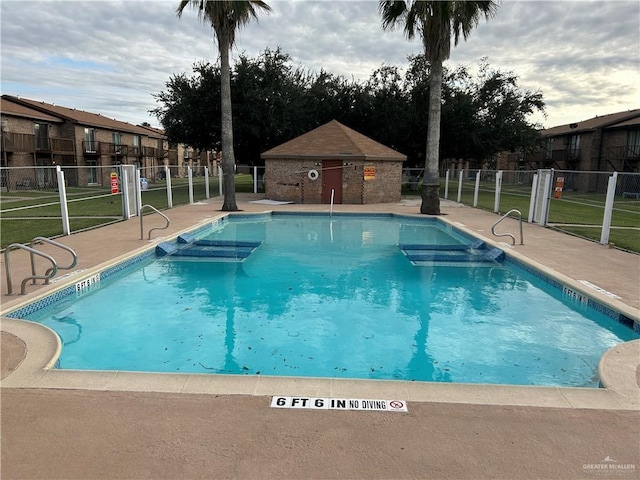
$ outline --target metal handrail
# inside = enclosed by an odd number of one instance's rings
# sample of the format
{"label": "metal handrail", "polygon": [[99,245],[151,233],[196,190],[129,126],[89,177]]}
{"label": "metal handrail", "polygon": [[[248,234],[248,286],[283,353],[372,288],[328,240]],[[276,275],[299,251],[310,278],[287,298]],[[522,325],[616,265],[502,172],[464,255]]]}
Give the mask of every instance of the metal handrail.
{"label": "metal handrail", "polygon": [[54,258],[49,255],[39,251],[31,247],[19,243],[9,244],[4,253],[6,277],[8,296],[13,294],[9,255],[10,251],[17,249],[22,249],[28,251],[32,255],[38,255],[48,260],[53,264],[52,268],[48,269],[46,275],[32,275],[24,279],[21,284],[21,295],[25,295],[26,283],[30,280],[40,279],[45,280],[45,284],[48,284],[50,279],[54,277],[57,272],[57,264]]}
{"label": "metal handrail", "polygon": [[170,226],[170,221],[168,217],[151,205],[147,204],[141,207],[139,212],[140,220],[140,230],[141,234],[140,239],[142,240],[144,239],[143,214],[143,210],[146,208],[150,208],[155,212],[161,215],[166,221],[166,225],[163,227],[155,227],[150,229],[148,233],[148,240],[151,240],[151,231],[158,230],[166,229]]}
{"label": "metal handrail", "polygon": [[[58,247],[72,254],[73,259],[70,265],[65,267],[57,266],[57,269],[62,270],[69,270],[73,268],[77,265],[78,257],[75,251],[69,247],[60,243],[45,237],[36,237],[31,240],[30,245],[32,248],[39,242],[47,243]],[[34,253],[32,252],[30,253],[31,259],[32,274],[36,276],[35,266],[35,262]],[[45,273],[46,276],[53,268],[49,268]],[[33,279],[33,284],[35,284],[37,280]]]}
{"label": "metal handrail", "polygon": [[497,234],[495,231],[495,227],[512,213],[517,213],[519,219],[520,241],[520,245],[524,245],[523,240],[522,214],[518,209],[511,209],[506,213],[497,221],[494,224],[491,228],[491,232],[493,235],[498,237],[503,236],[507,236],[511,237],[512,241],[512,245],[515,245],[516,239],[514,235],[510,233],[505,233]]}

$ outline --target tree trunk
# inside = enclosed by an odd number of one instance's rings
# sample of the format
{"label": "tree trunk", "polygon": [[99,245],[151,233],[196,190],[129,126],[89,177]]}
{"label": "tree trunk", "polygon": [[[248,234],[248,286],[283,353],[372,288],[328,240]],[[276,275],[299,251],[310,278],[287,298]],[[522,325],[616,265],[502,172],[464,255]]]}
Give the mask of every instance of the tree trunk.
{"label": "tree trunk", "polygon": [[221,140],[224,195],[224,200],[222,208],[223,211],[238,211],[236,200],[235,183],[235,159],[233,147],[233,135],[231,94],[230,77],[231,73],[229,59],[230,46],[229,37],[225,32],[217,32],[218,42],[221,61]]}
{"label": "tree trunk", "polygon": [[435,60],[431,62],[431,69],[429,83],[429,107],[426,150],[425,167],[423,178],[423,185],[421,193],[422,203],[421,201],[420,213],[432,215],[440,215],[440,209],[439,190],[440,186],[439,165],[439,149],[441,114],[441,96],[443,73],[443,65],[441,60]]}

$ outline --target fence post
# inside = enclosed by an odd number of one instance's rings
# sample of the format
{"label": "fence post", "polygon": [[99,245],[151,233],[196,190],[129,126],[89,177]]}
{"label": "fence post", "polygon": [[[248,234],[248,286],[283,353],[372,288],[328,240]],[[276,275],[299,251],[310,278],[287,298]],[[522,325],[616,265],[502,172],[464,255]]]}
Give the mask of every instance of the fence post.
{"label": "fence post", "polygon": [[528,223],[533,223],[534,219],[534,213],[536,202],[536,197],[538,189],[538,175],[537,173],[533,175],[532,186],[530,197],[530,202],[528,216]]}
{"label": "fence post", "polygon": [[165,174],[167,193],[167,199],[168,209],[174,208],[173,207],[172,199],[171,180],[171,176],[169,166],[165,165]]}
{"label": "fence post", "polygon": [[257,170],[257,166],[254,166],[253,169],[253,192],[254,194],[258,193],[258,183]]}
{"label": "fence post", "polygon": [[478,201],[479,190],[480,182],[480,170],[476,173],[475,186],[474,192],[473,207],[477,207]]}
{"label": "fence post", "polygon": [[136,215],[139,216],[141,212],[142,204],[141,184],[141,180],[140,169],[135,169],[135,180],[136,202]]}
{"label": "fence post", "polygon": [[136,172],[137,168],[133,165],[124,164],[120,165],[121,179],[121,191],[123,206],[123,219],[127,220],[138,213],[131,211],[136,208],[137,200],[137,192],[135,184]]}
{"label": "fence post", "polygon": [[194,203],[193,186],[193,179],[192,170],[191,166],[187,166],[188,187],[189,193],[189,203],[192,204]]}
{"label": "fence post", "polygon": [[444,198],[447,199],[448,199],[449,187],[450,169],[448,169],[446,170],[445,179],[445,191]]}
{"label": "fence post", "polygon": [[499,209],[501,189],[502,180],[503,172],[504,171],[500,170],[496,173],[495,186],[495,190],[494,209],[494,213],[499,213]]}
{"label": "fence post", "polygon": [[223,194],[223,175],[222,168],[220,167],[218,167],[218,177],[219,191],[219,195],[222,196]]}
{"label": "fence post", "polygon": [[61,213],[63,233],[66,235],[71,235],[70,228],[69,217],[67,200],[66,193],[66,186],[64,173],[59,165],[56,168],[56,173],[58,185],[60,203],[61,207]]}
{"label": "fence post", "polygon": [[461,196],[463,180],[464,173],[464,169],[460,169],[459,174],[458,190],[457,197],[457,202],[460,203],[461,203]]}
{"label": "fence post", "polygon": [[209,171],[208,167],[204,167],[205,187],[205,198],[208,199],[210,198],[209,185]]}
{"label": "fence post", "polygon": [[540,226],[546,227],[547,225],[549,209],[550,209],[550,201],[551,199],[550,192],[554,175],[553,169],[552,169],[546,173],[544,183],[543,195],[541,204],[542,206],[542,210],[540,216]]}
{"label": "fence post", "polygon": [[130,212],[128,199],[129,195],[129,190],[127,170],[124,168],[124,164],[120,166],[121,191],[123,219],[126,220],[130,218]]}
{"label": "fence post", "polygon": [[612,213],[617,182],[617,178],[618,172],[613,172],[612,176],[609,177],[606,198],[603,221],[601,235],[600,243],[606,246],[609,242]]}

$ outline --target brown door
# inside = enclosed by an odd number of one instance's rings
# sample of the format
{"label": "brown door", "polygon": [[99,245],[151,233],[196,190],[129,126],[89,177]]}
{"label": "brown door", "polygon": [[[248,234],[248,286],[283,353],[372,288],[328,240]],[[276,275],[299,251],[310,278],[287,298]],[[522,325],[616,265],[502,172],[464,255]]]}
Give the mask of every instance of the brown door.
{"label": "brown door", "polygon": [[332,189],[334,192],[334,197],[333,204],[342,204],[342,192],[343,164],[341,160],[324,160],[322,163],[322,174],[321,178],[323,183],[322,186],[322,204],[331,204],[331,197]]}

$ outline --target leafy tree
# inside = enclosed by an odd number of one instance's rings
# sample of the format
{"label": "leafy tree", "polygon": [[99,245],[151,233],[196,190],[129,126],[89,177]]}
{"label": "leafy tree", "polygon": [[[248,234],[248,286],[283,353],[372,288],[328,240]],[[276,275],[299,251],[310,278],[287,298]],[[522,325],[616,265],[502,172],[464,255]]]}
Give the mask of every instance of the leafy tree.
{"label": "leafy tree", "polygon": [[167,90],[153,96],[162,106],[151,111],[161,122],[169,143],[182,143],[201,150],[211,150],[220,148],[221,115],[220,104],[220,69],[207,63],[198,63],[193,66],[194,75],[190,77],[183,73],[174,75],[166,84]]}
{"label": "leafy tree", "polygon": [[487,18],[491,17],[497,9],[497,4],[493,1],[444,1],[380,0],[379,5],[383,28],[393,28],[402,24],[406,35],[410,40],[417,35],[421,37],[427,59],[430,65],[429,102],[429,115],[425,167],[420,212],[424,214],[440,214],[439,189],[439,151],[442,83],[443,79],[443,62],[449,58],[452,35],[456,46],[461,34],[466,40],[483,15]]}
{"label": "leafy tree", "polygon": [[248,165],[260,162],[260,152],[278,145],[304,132],[305,124],[299,121],[304,116],[305,74],[300,68],[293,68],[290,64],[290,57],[279,48],[275,50],[266,49],[257,59],[250,59],[243,55],[235,65],[232,80],[233,99],[237,122],[235,132],[242,141],[236,143],[240,155]]}
{"label": "leafy tree", "polygon": [[484,158],[480,148],[481,138],[481,131],[476,109],[475,92],[477,87],[466,67],[461,66],[450,72],[445,69],[443,85],[442,99],[440,158],[468,159],[473,158]]}
{"label": "leafy tree", "polygon": [[408,93],[405,89],[403,78],[397,66],[390,66],[384,64],[374,71],[365,86],[368,99],[366,118],[362,131],[371,132],[370,136],[379,142],[400,151],[404,150],[406,145],[408,132],[406,126],[409,122]]}
{"label": "leafy tree", "polygon": [[474,99],[476,116],[482,129],[481,135],[483,140],[482,148],[475,158],[482,159],[501,151],[517,151],[521,150],[530,151],[538,145],[540,125],[532,125],[527,121],[527,117],[536,111],[544,113],[544,104],[541,91],[534,92],[520,89],[517,85],[517,76],[512,72],[504,72],[490,69],[486,58],[482,58],[479,67],[478,83]]}
{"label": "leafy tree", "polygon": [[[232,71],[231,82],[234,111],[234,150],[240,163],[262,166],[261,153],[331,120],[336,119],[370,137],[407,155],[407,166],[423,166],[429,117],[424,107],[429,96],[430,66],[424,54],[411,56],[403,78],[397,66],[381,65],[364,84],[322,70],[317,74],[292,66],[290,56],[279,49],[267,49],[255,59],[240,55]],[[479,165],[500,151],[530,150],[539,136],[535,125],[527,121],[529,114],[544,108],[541,93],[524,90],[518,86],[515,74],[491,69],[484,58],[474,72],[466,66],[443,70],[440,157],[445,158],[465,159]],[[220,148],[220,104],[214,100],[220,95],[220,69],[207,64],[194,64],[192,76],[177,74],[167,82],[167,90],[153,97],[164,105],[152,111],[160,120],[171,142],[182,143],[201,149]]]}
{"label": "leafy tree", "polygon": [[220,58],[221,84],[221,126],[222,160],[224,191],[223,211],[237,211],[234,174],[235,170],[235,160],[233,146],[233,136],[231,90],[231,74],[229,56],[230,50],[235,41],[236,31],[241,27],[249,23],[251,19],[257,19],[258,10],[270,11],[270,7],[261,0],[216,1],[212,0],[181,0],[176,10],[177,16],[181,16],[185,8],[189,6],[197,10],[200,19],[211,24],[217,41]]}

